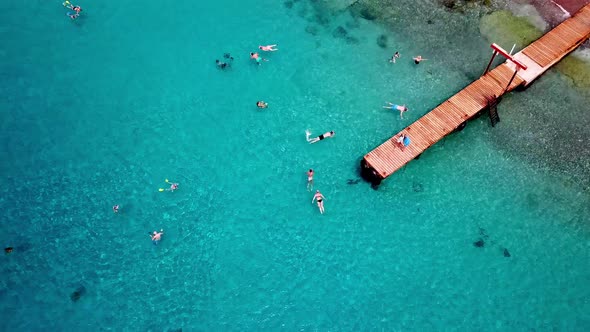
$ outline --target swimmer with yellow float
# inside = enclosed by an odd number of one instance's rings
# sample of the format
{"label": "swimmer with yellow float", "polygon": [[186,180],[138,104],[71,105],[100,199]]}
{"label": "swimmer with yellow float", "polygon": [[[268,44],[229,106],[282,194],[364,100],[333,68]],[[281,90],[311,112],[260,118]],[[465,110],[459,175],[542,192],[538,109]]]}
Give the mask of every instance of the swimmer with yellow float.
{"label": "swimmer with yellow float", "polygon": [[166,189],[162,188],[159,189],[160,192],[166,191],[170,191],[172,192],[178,189],[179,183],[170,182],[167,178],[165,181],[165,182],[169,184],[170,184],[170,188]]}
{"label": "swimmer with yellow float", "polygon": [[66,15],[70,17],[71,19],[75,19],[79,16],[82,9],[80,6],[74,5],[68,0],[66,0],[63,4],[64,7],[71,9],[75,11],[75,13],[71,12],[68,12]]}

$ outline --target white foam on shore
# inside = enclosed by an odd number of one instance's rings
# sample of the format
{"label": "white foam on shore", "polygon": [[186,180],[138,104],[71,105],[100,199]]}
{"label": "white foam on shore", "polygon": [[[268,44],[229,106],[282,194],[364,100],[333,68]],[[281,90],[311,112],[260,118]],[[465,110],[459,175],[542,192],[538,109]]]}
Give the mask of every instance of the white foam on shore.
{"label": "white foam on shore", "polygon": [[565,14],[563,15],[564,19],[567,18],[571,17],[571,14],[563,7],[554,1],[553,0],[549,0],[556,6]]}
{"label": "white foam on shore", "polygon": [[586,49],[579,48],[573,52],[572,55],[581,60],[585,62],[586,62],[590,63],[590,48],[584,48]]}

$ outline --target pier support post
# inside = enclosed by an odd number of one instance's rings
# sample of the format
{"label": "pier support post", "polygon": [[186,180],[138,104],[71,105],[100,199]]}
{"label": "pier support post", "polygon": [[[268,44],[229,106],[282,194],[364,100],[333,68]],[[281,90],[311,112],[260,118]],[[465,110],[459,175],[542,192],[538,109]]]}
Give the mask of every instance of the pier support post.
{"label": "pier support post", "polygon": [[506,93],[506,92],[509,88],[511,83],[512,83],[514,79],[517,74],[518,70],[518,67],[516,67],[516,71],[515,69],[514,73],[511,78],[502,94],[502,95]]}
{"label": "pier support post", "polygon": [[372,187],[372,188],[376,190],[383,179],[370,165],[368,165],[364,158],[362,158],[360,163],[361,169],[361,177],[371,183]]}

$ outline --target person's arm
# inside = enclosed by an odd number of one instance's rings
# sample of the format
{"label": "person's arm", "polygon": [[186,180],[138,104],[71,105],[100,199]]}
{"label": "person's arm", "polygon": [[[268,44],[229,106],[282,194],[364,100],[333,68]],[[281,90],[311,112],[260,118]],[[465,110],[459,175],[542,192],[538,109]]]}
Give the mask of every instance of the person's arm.
{"label": "person's arm", "polygon": [[311,203],[313,204],[316,198],[315,194],[314,196]]}

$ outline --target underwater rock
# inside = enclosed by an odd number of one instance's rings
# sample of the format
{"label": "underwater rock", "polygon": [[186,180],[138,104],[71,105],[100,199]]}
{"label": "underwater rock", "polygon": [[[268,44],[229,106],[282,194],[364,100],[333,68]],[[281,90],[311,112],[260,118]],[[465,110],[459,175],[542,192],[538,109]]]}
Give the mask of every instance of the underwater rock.
{"label": "underwater rock", "polygon": [[77,302],[86,292],[86,288],[83,286],[79,286],[75,291],[71,293],[70,297],[73,302]]}
{"label": "underwater rock", "polygon": [[346,27],[350,29],[356,29],[360,27],[360,25],[358,21],[356,20],[352,20],[354,21],[347,21],[345,24]]}
{"label": "underwater rock", "polygon": [[511,256],[507,248],[505,248],[504,247],[503,252],[504,257],[511,257]]}
{"label": "underwater rock", "polygon": [[481,227],[479,227],[479,231],[480,235],[483,239],[488,239],[489,237],[489,235],[487,234],[485,229]]}
{"label": "underwater rock", "polygon": [[348,33],[344,27],[340,26],[339,26],[332,32],[332,36],[336,38],[344,38],[346,37]]}
{"label": "underwater rock", "polygon": [[345,40],[347,44],[355,45],[359,43],[359,40],[355,37],[349,36],[347,36],[346,35]]}
{"label": "underwater rock", "polygon": [[327,26],[326,27],[330,25],[330,20],[328,16],[324,14],[320,13],[317,13],[314,17],[315,22],[323,26]]}
{"label": "underwater rock", "polygon": [[367,20],[372,21],[378,18],[378,13],[371,7],[366,7],[365,5],[365,7],[361,9],[359,13],[361,17]]}
{"label": "underwater rock", "polygon": [[32,244],[28,242],[24,242],[16,246],[15,250],[19,251],[20,252],[25,252],[30,250],[34,247],[33,246]]}
{"label": "underwater rock", "polygon": [[454,9],[456,5],[456,1],[454,0],[443,0],[443,4],[446,8],[450,9]]}
{"label": "underwater rock", "polygon": [[423,192],[424,190],[423,185],[420,183],[414,182],[412,187],[414,192]]}
{"label": "underwater rock", "polygon": [[381,34],[377,39],[377,45],[382,48],[387,48],[387,36],[383,34]]}
{"label": "underwater rock", "polygon": [[305,31],[310,34],[314,36],[317,36],[319,32],[319,31],[318,27],[312,25],[308,25],[307,27],[306,25]]}
{"label": "underwater rock", "polygon": [[484,246],[485,244],[484,240],[483,239],[479,239],[479,240],[473,243],[474,246],[480,248]]}
{"label": "underwater rock", "polygon": [[359,1],[357,0],[320,0],[320,1],[323,5],[329,9],[338,11],[339,10],[343,10]]}

